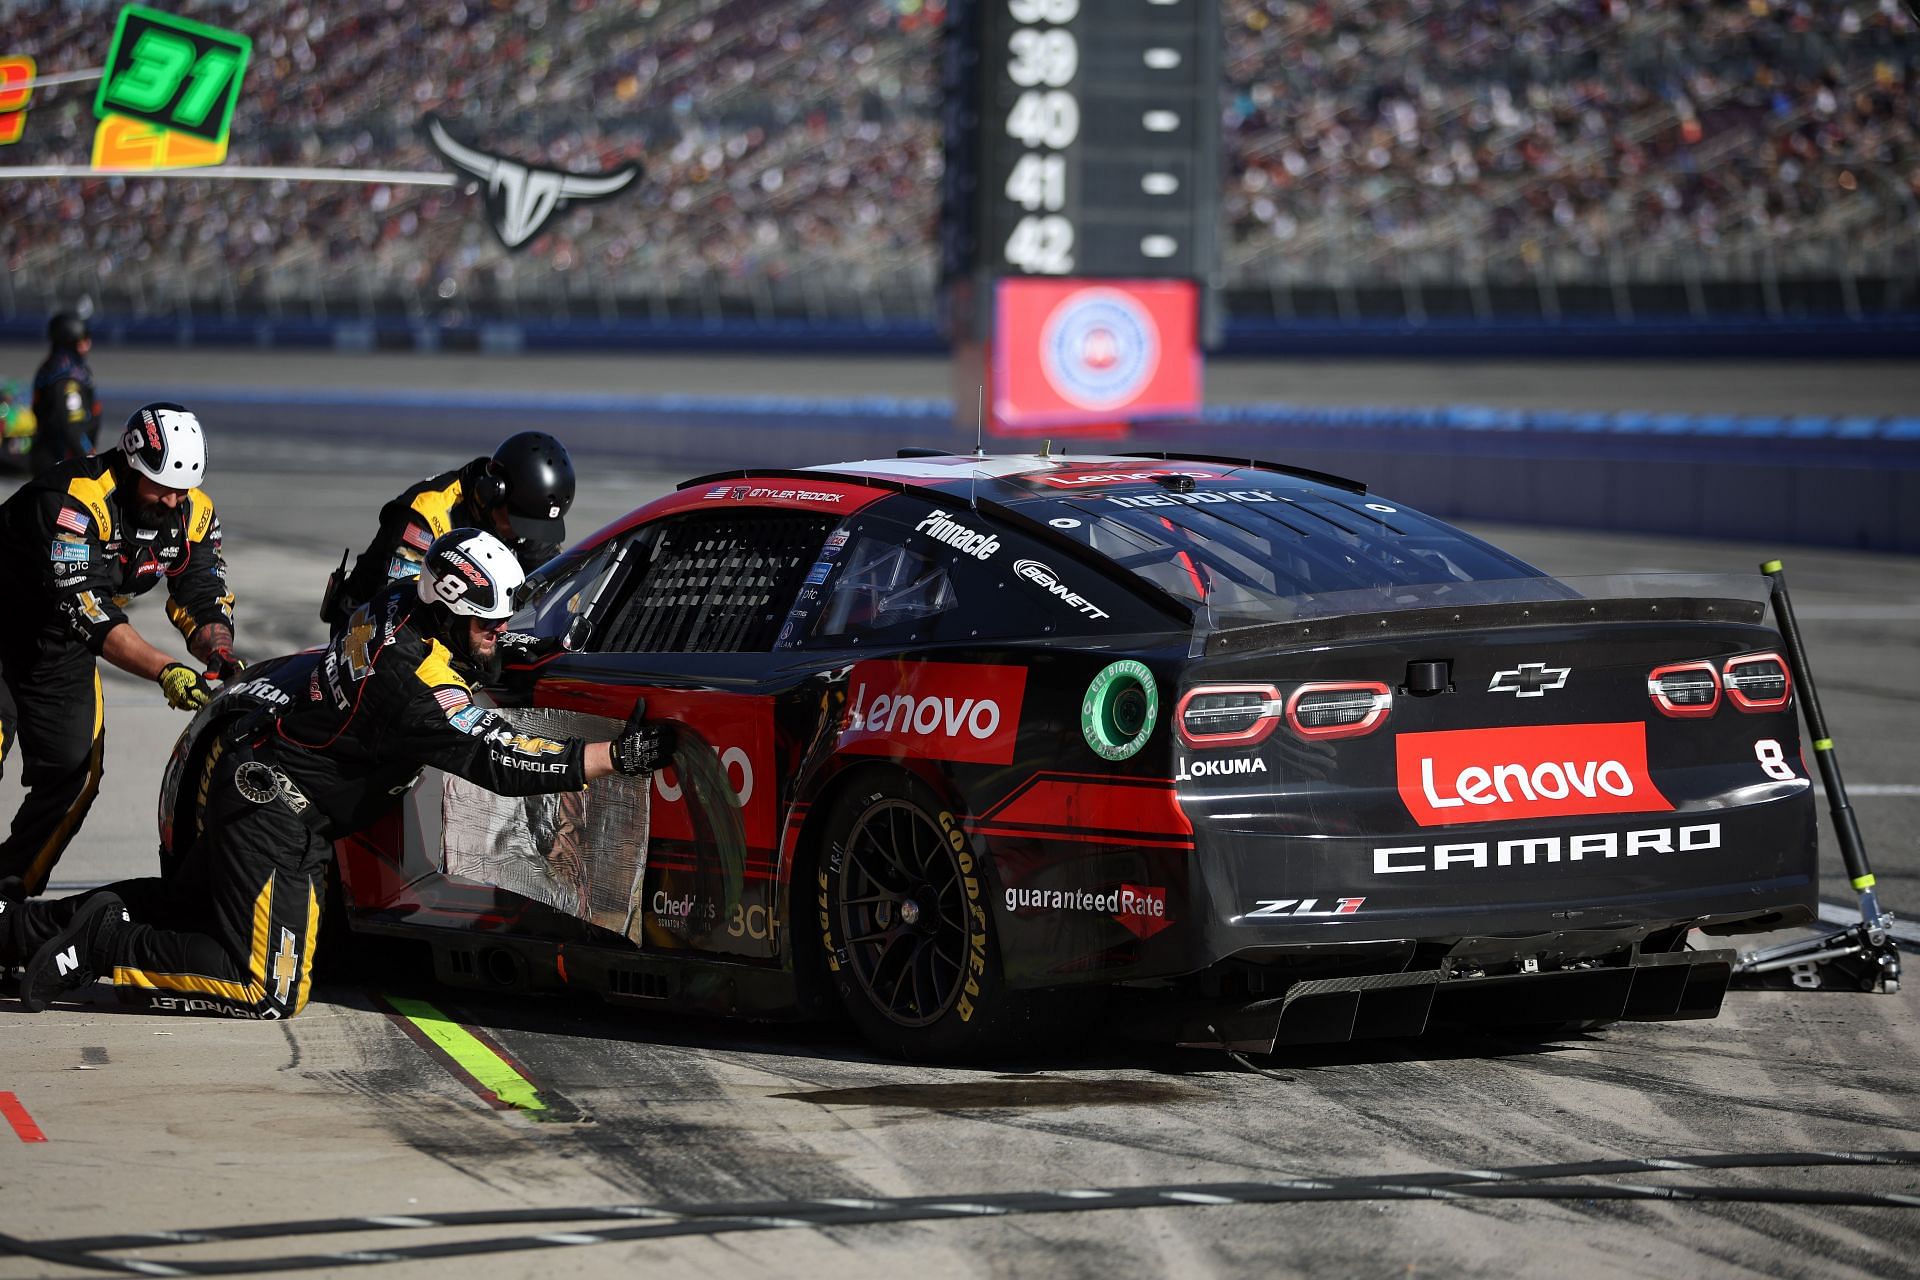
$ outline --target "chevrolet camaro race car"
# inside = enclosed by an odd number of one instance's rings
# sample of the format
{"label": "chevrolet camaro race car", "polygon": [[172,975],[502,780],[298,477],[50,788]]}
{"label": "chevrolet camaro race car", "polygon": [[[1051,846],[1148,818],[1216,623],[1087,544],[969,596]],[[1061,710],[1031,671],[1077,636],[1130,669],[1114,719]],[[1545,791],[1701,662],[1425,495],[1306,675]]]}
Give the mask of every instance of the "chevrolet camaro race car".
{"label": "chevrolet camaro race car", "polygon": [[[1815,816],[1780,635],[1765,622],[1765,579],[1678,574],[1556,579],[1453,527],[1333,477],[1269,463],[1172,456],[905,455],[807,470],[731,472],[690,481],[542,567],[512,624],[532,653],[488,692],[529,739],[608,732],[639,699],[682,727],[674,768],[561,796],[506,800],[430,770],[375,827],[339,842],[337,902],[351,935],[412,943],[451,984],[594,992],[614,1002],[766,1018],[820,1015],[837,1004],[878,1048],[915,1057],[952,1057],[1024,1042],[1098,1008],[1131,1032],[1246,1051],[1489,1023],[1549,1027],[1715,1015],[1734,953],[1692,948],[1688,938],[1804,923],[1815,913]],[[261,668],[203,712],[177,745],[162,798],[163,841],[211,732],[234,714],[306,683],[311,653]]]}

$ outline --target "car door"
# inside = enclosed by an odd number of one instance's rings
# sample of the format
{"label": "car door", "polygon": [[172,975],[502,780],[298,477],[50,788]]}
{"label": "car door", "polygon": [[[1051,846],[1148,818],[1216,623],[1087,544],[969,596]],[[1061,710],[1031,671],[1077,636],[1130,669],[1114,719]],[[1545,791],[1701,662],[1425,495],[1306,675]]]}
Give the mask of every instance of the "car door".
{"label": "car door", "polygon": [[543,665],[529,695],[534,707],[600,716],[613,728],[642,697],[649,718],[674,721],[681,737],[674,764],[651,777],[641,945],[767,958],[779,954],[779,849],[785,814],[782,782],[817,731],[819,698],[806,694],[811,672],[777,667],[773,654],[799,591],[813,572],[824,541],[840,519],[832,512],[731,504],[669,514],[635,531],[611,554],[605,579],[589,584],[596,597],[563,624],[572,630],[571,647]]}

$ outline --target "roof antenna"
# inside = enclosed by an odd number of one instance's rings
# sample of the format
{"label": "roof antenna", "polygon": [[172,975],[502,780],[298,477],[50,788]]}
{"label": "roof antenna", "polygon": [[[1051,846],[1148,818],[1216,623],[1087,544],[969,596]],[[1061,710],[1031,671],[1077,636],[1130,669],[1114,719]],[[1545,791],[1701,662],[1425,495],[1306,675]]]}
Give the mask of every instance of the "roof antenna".
{"label": "roof antenna", "polygon": [[985,458],[983,438],[984,434],[984,386],[982,383],[977,390],[976,431],[976,448],[974,452],[974,456],[981,459]]}

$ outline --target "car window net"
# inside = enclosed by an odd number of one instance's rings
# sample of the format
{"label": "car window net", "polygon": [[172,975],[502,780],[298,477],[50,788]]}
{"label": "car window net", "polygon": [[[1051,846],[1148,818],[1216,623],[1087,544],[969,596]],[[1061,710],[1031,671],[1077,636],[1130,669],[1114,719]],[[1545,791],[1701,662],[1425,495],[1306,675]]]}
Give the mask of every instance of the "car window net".
{"label": "car window net", "polygon": [[946,568],[929,555],[869,535],[856,540],[841,566],[814,633],[818,637],[837,637],[881,631],[905,623],[918,622],[954,608],[959,601]]}
{"label": "car window net", "polygon": [[797,512],[761,512],[749,517],[694,517],[664,524],[647,563],[596,648],[604,652],[745,652],[770,650],[787,607],[836,519]]}

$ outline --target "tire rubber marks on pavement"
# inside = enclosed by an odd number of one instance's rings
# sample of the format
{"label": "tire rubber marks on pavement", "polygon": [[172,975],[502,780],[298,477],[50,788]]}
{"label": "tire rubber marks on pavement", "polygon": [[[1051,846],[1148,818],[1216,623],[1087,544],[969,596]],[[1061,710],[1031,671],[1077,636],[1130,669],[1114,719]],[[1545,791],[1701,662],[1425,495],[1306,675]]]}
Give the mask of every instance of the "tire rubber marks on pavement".
{"label": "tire rubber marks on pavement", "polygon": [[[245,1224],[186,1232],[166,1231],[32,1241],[0,1234],[0,1254],[10,1253],[92,1270],[182,1275],[308,1270],[334,1266],[490,1255],[551,1247],[800,1227],[815,1228],[1012,1215],[1171,1207],[1400,1200],[1469,1201],[1478,1199],[1756,1203],[1920,1209],[1920,1197],[1907,1194],[1765,1186],[1663,1186],[1563,1181],[1629,1173],[1693,1170],[1854,1166],[1920,1166],[1920,1149],[1879,1152],[1795,1152],[1684,1156],[1321,1179],[996,1193],[960,1200],[949,1197],[849,1198],[647,1206],[547,1207]],[[636,1218],[652,1221],[589,1231],[551,1231],[384,1249],[161,1263],[105,1256],[106,1252],[186,1242],[227,1242],[348,1233],[395,1227],[463,1227],[602,1222]]]}

